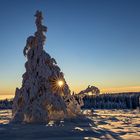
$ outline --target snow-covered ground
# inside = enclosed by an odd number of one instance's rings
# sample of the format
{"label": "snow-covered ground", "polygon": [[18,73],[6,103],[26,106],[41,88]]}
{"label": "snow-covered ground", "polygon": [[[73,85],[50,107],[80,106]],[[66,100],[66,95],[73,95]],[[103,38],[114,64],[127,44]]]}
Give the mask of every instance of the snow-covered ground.
{"label": "snow-covered ground", "polygon": [[83,113],[85,117],[79,117],[75,119],[71,119],[58,122],[54,123],[52,120],[49,124],[44,125],[30,124],[8,124],[8,123],[11,118],[11,110],[0,110],[0,139],[3,140],[56,140],[86,140],[113,139],[119,139],[140,140],[140,111],[138,110],[96,110],[92,112],[89,110],[84,110]]}

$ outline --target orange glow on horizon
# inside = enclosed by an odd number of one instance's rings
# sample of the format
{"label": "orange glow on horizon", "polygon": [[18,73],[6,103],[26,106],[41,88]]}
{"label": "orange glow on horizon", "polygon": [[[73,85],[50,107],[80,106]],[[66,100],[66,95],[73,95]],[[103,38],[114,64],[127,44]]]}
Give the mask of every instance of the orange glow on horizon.
{"label": "orange glow on horizon", "polygon": [[122,92],[140,92],[140,86],[134,86],[130,87],[120,87],[114,88],[116,87],[110,88],[105,88],[101,89],[101,93],[105,93],[109,92],[113,93]]}
{"label": "orange glow on horizon", "polygon": [[[140,92],[140,86],[132,86],[128,87],[118,87],[106,88],[102,88],[100,89],[101,93],[112,93],[127,92]],[[0,89],[0,99],[13,98],[15,93],[15,89],[17,88],[11,86],[10,88],[8,87],[9,88],[4,88]],[[77,93],[81,92],[80,91],[85,89],[86,87],[82,85],[81,86],[77,87],[79,86],[75,87],[77,86],[73,87],[69,87],[71,88],[71,92],[74,91]],[[61,82],[60,84],[62,84]]]}
{"label": "orange glow on horizon", "polygon": [[[140,92],[140,86],[136,86],[124,87],[117,87],[105,88],[101,88],[97,86],[100,90],[101,93],[111,93],[126,92]],[[88,87],[82,86],[78,87],[73,87],[70,89],[75,89],[70,91],[75,91],[77,93],[81,92],[80,91],[85,89],[86,88]]]}

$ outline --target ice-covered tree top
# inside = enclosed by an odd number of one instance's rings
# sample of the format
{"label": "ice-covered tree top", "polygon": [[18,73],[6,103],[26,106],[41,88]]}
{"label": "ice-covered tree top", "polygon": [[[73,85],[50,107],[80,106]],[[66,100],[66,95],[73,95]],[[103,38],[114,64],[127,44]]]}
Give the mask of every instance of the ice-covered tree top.
{"label": "ice-covered tree top", "polygon": [[29,51],[30,48],[35,47],[39,47],[39,49],[43,49],[43,46],[45,42],[46,38],[45,34],[47,31],[47,27],[43,25],[42,26],[43,15],[42,17],[42,12],[40,11],[36,11],[35,17],[36,17],[35,23],[37,28],[37,30],[34,35],[35,36],[30,36],[27,38],[26,45],[23,51],[24,56],[26,56],[28,51]]}
{"label": "ice-covered tree top", "polygon": [[42,17],[42,12],[40,11],[36,11],[35,17],[36,17],[35,23],[37,28],[37,32],[35,34],[36,39],[37,38],[40,43],[42,43],[42,45],[43,45],[46,39],[46,35],[45,37],[44,32],[47,32],[47,27],[43,25],[42,26],[43,15]]}

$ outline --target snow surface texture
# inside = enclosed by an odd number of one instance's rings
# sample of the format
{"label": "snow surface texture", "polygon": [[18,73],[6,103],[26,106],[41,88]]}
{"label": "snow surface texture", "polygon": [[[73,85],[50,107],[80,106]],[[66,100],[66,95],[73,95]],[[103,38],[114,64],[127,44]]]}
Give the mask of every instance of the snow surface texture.
{"label": "snow surface texture", "polygon": [[70,93],[70,90],[64,78],[64,74],[61,71],[57,64],[55,59],[50,56],[43,48],[44,43],[46,39],[45,35],[44,35],[48,28],[42,25],[42,19],[43,19],[41,11],[37,11],[35,15],[36,19],[35,24],[36,22],[37,30],[34,35],[27,38],[26,46],[25,47],[23,51],[24,55],[27,57],[27,61],[25,64],[26,71],[23,75],[22,87],[19,89],[18,87],[16,90],[15,96],[13,102],[12,117],[13,115],[12,122],[40,123],[44,123],[47,122],[51,120],[60,120],[65,118],[69,118],[77,116],[81,111],[81,105],[83,105],[83,103],[81,99],[80,98],[78,102]]}
{"label": "snow surface texture", "polygon": [[84,110],[83,113],[86,117],[77,117],[73,119],[65,119],[62,121],[51,121],[45,125],[33,124],[27,125],[29,124],[8,124],[8,123],[11,118],[11,110],[0,110],[0,139],[5,140],[37,140],[91,140],[139,140],[140,138],[140,111],[138,110],[88,110]]}

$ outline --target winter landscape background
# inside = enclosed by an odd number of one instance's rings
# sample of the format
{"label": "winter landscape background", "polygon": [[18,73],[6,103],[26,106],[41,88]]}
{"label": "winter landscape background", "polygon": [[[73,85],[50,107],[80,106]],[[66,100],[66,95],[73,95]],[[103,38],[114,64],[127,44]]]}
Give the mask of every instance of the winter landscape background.
{"label": "winter landscape background", "polygon": [[140,138],[140,46],[140,0],[45,0],[0,0],[0,14],[1,18],[0,23],[0,139],[5,140],[83,140],[139,140]]}

